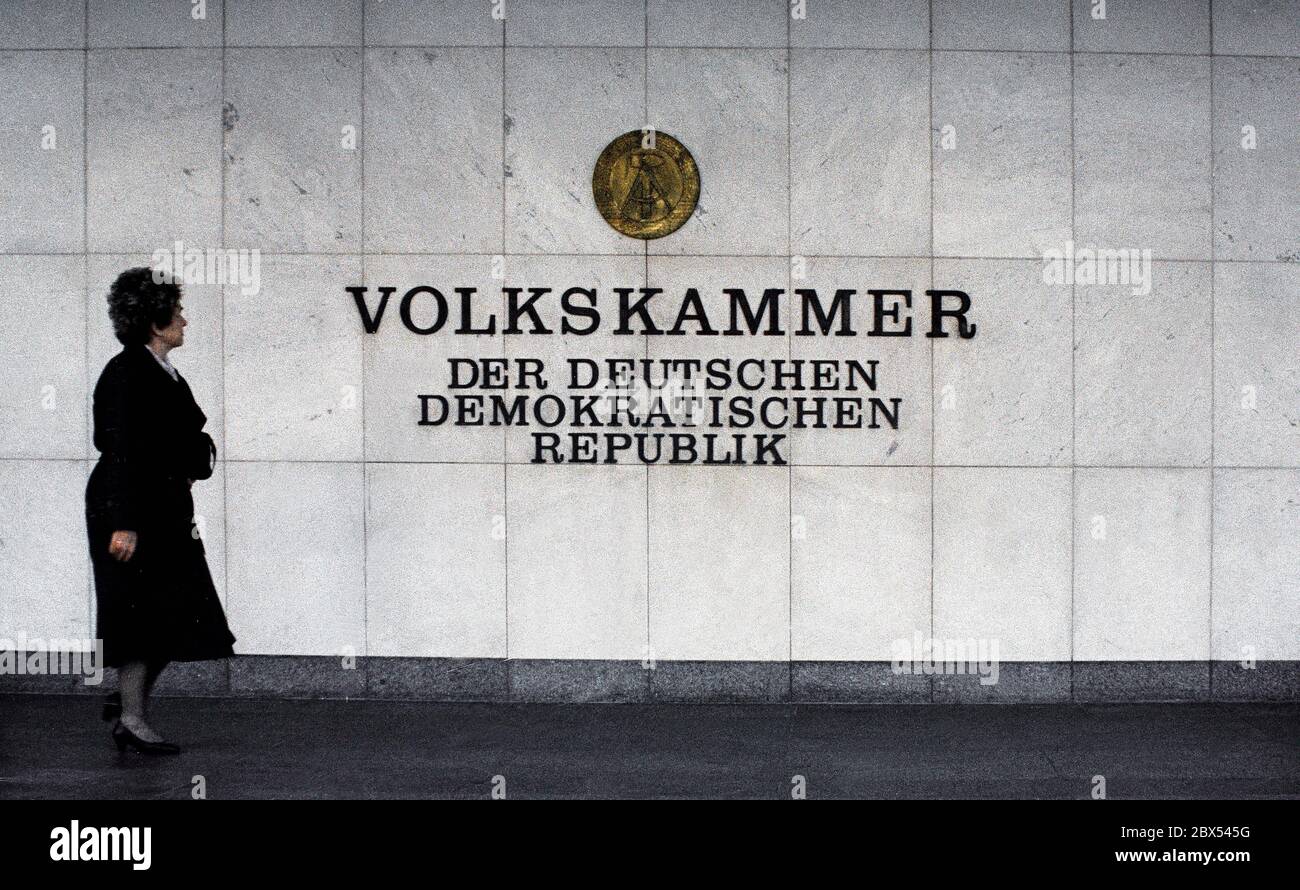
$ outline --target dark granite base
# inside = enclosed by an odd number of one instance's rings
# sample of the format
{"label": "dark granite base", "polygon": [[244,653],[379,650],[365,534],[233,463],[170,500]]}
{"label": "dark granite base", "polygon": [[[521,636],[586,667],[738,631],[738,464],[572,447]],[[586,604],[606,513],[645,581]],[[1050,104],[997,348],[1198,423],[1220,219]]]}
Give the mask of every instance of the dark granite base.
{"label": "dark granite base", "polygon": [[366,696],[367,689],[365,660],[358,657],[352,667],[345,667],[342,657],[318,656],[244,655],[229,659],[230,694],[238,695],[275,696],[293,698],[358,698]]}
{"label": "dark granite base", "polygon": [[1180,662],[1154,661],[1150,662],[1074,662],[1074,700],[1081,702],[1103,702],[1126,701],[1162,702],[1210,701],[1210,662]]}
{"label": "dark granite base", "polygon": [[815,703],[923,703],[931,700],[931,678],[927,674],[895,673],[890,662],[792,662],[791,667],[791,696],[793,701]]}
{"label": "dark granite base", "polygon": [[[154,690],[161,696],[251,696],[277,698],[359,698],[428,701],[608,702],[984,703],[1127,702],[1300,702],[1300,661],[1266,661],[1249,670],[1234,662],[1007,662],[998,665],[997,683],[982,683],[978,674],[937,673],[895,673],[889,662],[658,661],[648,669],[638,661],[588,660],[510,660],[487,658],[359,658],[348,668],[341,658],[318,656],[245,655],[226,660],[170,664]],[[82,676],[0,674],[0,693],[97,695],[117,688],[116,672],[108,669],[100,686],[86,685]]]}
{"label": "dark granite base", "polygon": [[542,702],[644,702],[650,699],[650,670],[636,661],[567,660],[510,660],[510,698],[517,701]]}
{"label": "dark granite base", "polygon": [[514,664],[501,659],[477,658],[430,658],[372,657],[365,660],[365,668],[368,674],[368,694],[373,698],[416,700],[468,701],[502,701],[508,698],[508,675]]}
{"label": "dark granite base", "polygon": [[1238,662],[1216,661],[1211,663],[1211,687],[1213,700],[1220,701],[1260,702],[1274,701],[1289,702],[1300,701],[1300,661],[1272,661],[1258,662],[1254,668],[1243,668]]}
{"label": "dark granite base", "polygon": [[995,678],[991,674],[986,678],[976,673],[945,672],[933,674],[933,701],[937,703],[1058,703],[1071,701],[1070,662],[1002,662],[997,667],[996,682],[987,682]]}
{"label": "dark granite base", "polygon": [[8,674],[0,675],[0,692],[30,693],[37,694],[90,694],[109,687],[113,681],[112,672],[106,671],[103,682],[98,686],[86,685],[84,677],[63,675],[31,674]]}
{"label": "dark granite base", "polygon": [[653,701],[674,702],[785,702],[790,700],[790,685],[791,667],[789,662],[717,661],[657,661],[650,671],[650,696]]}
{"label": "dark granite base", "polygon": [[[230,679],[229,660],[220,660],[189,662],[181,662],[169,664],[159,677],[154,688],[154,693],[158,695],[215,696],[228,694],[230,690]],[[116,688],[116,677],[113,678],[113,688]]]}

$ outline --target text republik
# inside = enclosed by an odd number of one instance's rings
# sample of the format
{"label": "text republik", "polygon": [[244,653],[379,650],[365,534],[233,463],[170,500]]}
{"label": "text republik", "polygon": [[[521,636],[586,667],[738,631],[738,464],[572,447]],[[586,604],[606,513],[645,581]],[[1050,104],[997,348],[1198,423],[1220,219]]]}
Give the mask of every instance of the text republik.
{"label": "text republik", "polygon": [[[454,301],[432,286],[420,285],[404,291],[397,308],[403,326],[414,334],[427,335],[441,331],[447,324],[455,302],[459,314],[454,333],[473,335],[591,335],[600,329],[612,311],[615,335],[785,336],[785,288],[769,288],[753,299],[741,288],[723,288],[725,306],[710,313],[697,288],[689,288],[673,305],[660,287],[613,287],[614,307],[610,311],[594,288],[503,287],[505,321],[498,331],[498,315],[475,287],[456,287]],[[813,288],[794,289],[800,320],[794,336],[856,336],[855,305],[869,300],[866,337],[913,337],[912,290],[868,289],[865,298],[854,289],[840,288],[827,301]],[[978,326],[966,317],[972,305],[970,295],[958,290],[927,290],[929,327],[924,336],[931,338],[974,338]],[[366,286],[348,286],[366,333],[377,333],[397,287],[379,285],[373,298]],[[654,320],[670,315],[673,320],[667,328]]]}

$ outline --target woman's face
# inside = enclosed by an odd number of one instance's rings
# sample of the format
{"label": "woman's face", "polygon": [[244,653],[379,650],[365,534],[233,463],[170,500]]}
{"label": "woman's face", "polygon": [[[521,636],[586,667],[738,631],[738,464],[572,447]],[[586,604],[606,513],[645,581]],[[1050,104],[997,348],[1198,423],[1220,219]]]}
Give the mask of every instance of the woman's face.
{"label": "woman's face", "polygon": [[154,324],[154,333],[170,348],[175,348],[183,345],[184,337],[183,329],[188,324],[183,315],[183,306],[178,302],[174,310],[171,323],[163,329]]}

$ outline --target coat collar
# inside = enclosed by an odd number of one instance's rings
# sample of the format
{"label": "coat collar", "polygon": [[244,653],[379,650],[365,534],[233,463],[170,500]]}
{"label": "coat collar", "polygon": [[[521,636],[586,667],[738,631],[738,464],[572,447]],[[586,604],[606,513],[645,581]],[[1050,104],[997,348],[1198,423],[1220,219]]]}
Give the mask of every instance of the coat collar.
{"label": "coat collar", "polygon": [[180,372],[177,368],[177,376],[174,380],[146,344],[141,343],[127,349],[127,351],[133,353],[137,361],[142,364],[146,364],[155,369],[167,382],[180,383]]}

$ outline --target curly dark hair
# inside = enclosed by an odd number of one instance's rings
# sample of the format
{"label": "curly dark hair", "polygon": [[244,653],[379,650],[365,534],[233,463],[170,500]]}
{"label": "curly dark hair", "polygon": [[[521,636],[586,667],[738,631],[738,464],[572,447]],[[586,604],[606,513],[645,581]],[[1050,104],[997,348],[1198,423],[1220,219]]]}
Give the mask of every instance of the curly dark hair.
{"label": "curly dark hair", "polygon": [[175,308],[183,295],[173,276],[144,266],[131,268],[121,273],[112,284],[107,297],[109,314],[117,339],[125,345],[147,344],[152,335],[151,325],[163,328],[171,324]]}

